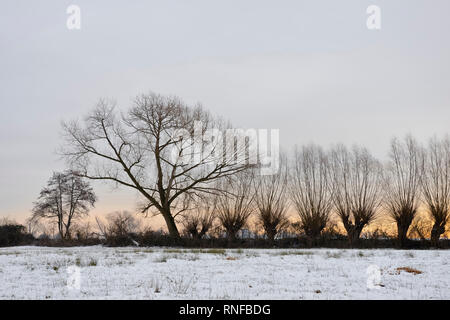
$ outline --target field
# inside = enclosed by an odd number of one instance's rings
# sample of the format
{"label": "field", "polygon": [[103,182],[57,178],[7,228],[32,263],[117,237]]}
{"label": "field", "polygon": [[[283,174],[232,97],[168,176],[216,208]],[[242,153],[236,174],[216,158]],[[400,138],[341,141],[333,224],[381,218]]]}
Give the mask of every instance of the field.
{"label": "field", "polygon": [[0,248],[0,299],[450,299],[450,251],[428,250],[349,250],[327,249],[292,250],[282,249],[226,249],[128,248],[112,248],[96,246],[68,248],[29,247]]}

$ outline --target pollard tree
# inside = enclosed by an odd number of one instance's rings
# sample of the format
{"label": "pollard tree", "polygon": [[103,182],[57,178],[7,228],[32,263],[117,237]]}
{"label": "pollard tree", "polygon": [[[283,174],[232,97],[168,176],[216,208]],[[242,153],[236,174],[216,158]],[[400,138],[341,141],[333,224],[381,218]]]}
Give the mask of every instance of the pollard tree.
{"label": "pollard tree", "polygon": [[41,219],[47,219],[57,224],[59,234],[62,240],[70,238],[70,229],[74,221],[87,215],[91,207],[93,207],[96,201],[96,197],[90,185],[80,177],[70,171],[60,173],[54,173],[48,182],[46,187],[41,190],[39,198],[34,204],[31,220],[37,221]]}
{"label": "pollard tree", "polygon": [[371,155],[367,149],[355,146],[349,151],[344,145],[337,145],[331,152],[331,179],[332,183],[334,207],[339,218],[343,224],[348,236],[349,241],[351,245],[358,241],[363,228],[373,221],[381,204],[382,196],[383,168],[382,164]]}
{"label": "pollard tree", "polygon": [[239,173],[228,179],[222,181],[222,185],[221,187],[222,193],[217,196],[217,200],[216,209],[219,222],[225,231],[229,240],[235,240],[239,231],[246,226],[249,219],[255,210],[254,202],[255,196],[252,191],[253,181],[255,174],[254,170],[248,170]]}
{"label": "pollard tree", "polygon": [[291,170],[291,174],[289,186],[291,198],[294,206],[301,220],[300,225],[307,237],[311,240],[318,237],[329,221],[333,205],[333,199],[330,185],[329,164],[329,160],[327,155],[320,146],[310,145],[295,150],[294,161]]}
{"label": "pollard tree", "polygon": [[440,236],[445,232],[445,228],[450,216],[450,140],[448,136],[439,141],[436,137],[430,140],[424,156],[425,160],[423,163],[422,191],[423,199],[433,222],[433,226],[431,230],[431,241],[434,246],[438,246]]}
{"label": "pollard tree", "polygon": [[144,199],[142,211],[162,215],[165,220],[170,236],[179,237],[179,232],[175,221],[176,217],[189,209],[190,199],[200,194],[216,192],[214,182],[224,177],[232,175],[246,168],[245,154],[246,144],[224,143],[220,134],[214,135],[214,129],[222,129],[221,124],[199,106],[189,107],[176,97],[167,97],[150,93],[136,97],[133,106],[124,114],[118,115],[112,103],[102,100],[81,125],[75,121],[63,124],[66,144],[62,151],[72,168],[76,170],[80,176],[95,180],[107,181],[136,190]]}
{"label": "pollard tree", "polygon": [[285,155],[280,162],[280,167],[277,173],[272,175],[263,175],[255,176],[255,185],[254,189],[255,195],[256,215],[257,219],[262,226],[268,239],[273,242],[277,234],[284,230],[289,224],[289,220],[287,217],[287,210],[289,206],[289,199],[287,187],[288,185],[288,179],[287,160]]}
{"label": "pollard tree", "polygon": [[182,219],[181,221],[185,231],[188,235],[195,239],[201,239],[210,231],[214,224],[216,218],[217,198],[218,198],[216,193],[208,194],[210,193],[196,197],[193,201],[194,203],[191,210],[187,211],[182,215]]}
{"label": "pollard tree", "polygon": [[397,233],[398,241],[400,246],[406,246],[408,230],[417,213],[420,199],[420,181],[422,173],[423,163],[423,156],[422,151],[416,140],[411,136],[406,136],[403,142],[395,138],[391,142],[390,160],[387,166],[384,189],[385,191],[385,203],[389,214],[397,224]]}

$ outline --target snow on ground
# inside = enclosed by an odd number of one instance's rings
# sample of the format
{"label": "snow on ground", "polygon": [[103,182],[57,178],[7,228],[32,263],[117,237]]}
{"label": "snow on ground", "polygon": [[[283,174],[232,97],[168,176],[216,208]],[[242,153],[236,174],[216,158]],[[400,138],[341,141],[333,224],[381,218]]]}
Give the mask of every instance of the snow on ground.
{"label": "snow on ground", "polygon": [[[450,299],[450,251],[389,250],[289,249],[222,249],[112,248],[96,246],[68,248],[24,247],[0,248],[0,299]],[[412,269],[396,270],[403,267]]]}

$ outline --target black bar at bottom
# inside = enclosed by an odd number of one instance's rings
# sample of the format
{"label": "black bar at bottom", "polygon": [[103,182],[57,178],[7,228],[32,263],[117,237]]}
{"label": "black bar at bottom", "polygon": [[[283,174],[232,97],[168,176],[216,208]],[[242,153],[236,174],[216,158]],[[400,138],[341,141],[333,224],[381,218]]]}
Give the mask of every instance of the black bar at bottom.
{"label": "black bar at bottom", "polygon": [[412,319],[425,312],[428,318],[437,312],[447,315],[450,309],[450,302],[445,300],[439,301],[435,300],[431,301],[376,301],[358,300],[350,301],[346,300],[318,301],[250,300],[178,300],[146,301],[126,301],[122,300],[94,301],[0,301],[0,309],[2,314],[16,314],[33,316],[42,315],[54,316],[61,315],[61,311],[73,318],[87,319],[100,318],[104,319],[108,316],[118,317],[146,319],[259,319],[322,319],[330,317],[343,317],[347,320],[351,318],[380,317],[384,318],[399,315],[403,319]]}

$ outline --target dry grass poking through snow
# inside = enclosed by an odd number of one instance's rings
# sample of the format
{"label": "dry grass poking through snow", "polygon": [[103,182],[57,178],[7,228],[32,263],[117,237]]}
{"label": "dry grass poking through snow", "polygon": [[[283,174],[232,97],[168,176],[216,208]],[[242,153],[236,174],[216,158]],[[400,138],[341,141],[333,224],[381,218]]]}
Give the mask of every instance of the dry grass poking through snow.
{"label": "dry grass poking through snow", "polygon": [[408,273],[411,273],[416,275],[418,274],[422,274],[423,272],[419,270],[409,267],[398,267],[396,270],[400,272],[400,271],[404,271]]}

